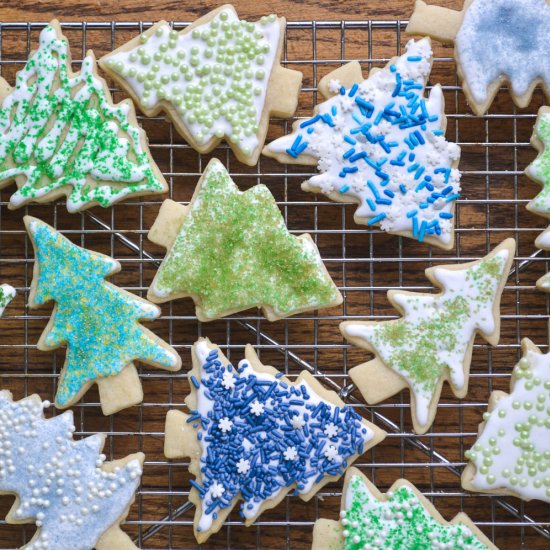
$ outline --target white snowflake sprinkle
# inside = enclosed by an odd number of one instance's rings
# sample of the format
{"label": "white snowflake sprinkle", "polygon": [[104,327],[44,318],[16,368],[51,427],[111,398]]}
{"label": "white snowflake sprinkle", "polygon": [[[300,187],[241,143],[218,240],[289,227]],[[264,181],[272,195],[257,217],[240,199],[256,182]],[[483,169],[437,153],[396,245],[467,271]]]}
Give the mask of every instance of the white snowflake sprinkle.
{"label": "white snowflake sprinkle", "polygon": [[236,463],[238,473],[241,474],[247,474],[250,469],[250,461],[246,459],[242,458]]}
{"label": "white snowflake sprinkle", "polygon": [[219,422],[219,427],[221,431],[225,433],[231,430],[233,423],[228,417],[223,417]]}
{"label": "white snowflake sprinkle", "polygon": [[336,436],[338,433],[338,427],[333,423],[331,422],[326,425],[324,429],[324,433],[327,437],[331,438]]}
{"label": "white snowflake sprinkle", "polygon": [[217,482],[214,482],[211,487],[210,489],[211,493],[211,496],[215,499],[220,498],[223,494],[225,491],[225,489],[223,485]]}
{"label": "white snowflake sprinkle", "polygon": [[329,85],[328,87],[330,92],[335,94],[340,92],[341,85],[338,79],[332,79],[329,81]]}
{"label": "white snowflake sprinkle", "polygon": [[295,415],[294,417],[293,415],[291,422],[292,428],[296,430],[301,429],[302,429],[305,424],[305,420],[299,415]]}
{"label": "white snowflake sprinkle", "polygon": [[297,447],[291,446],[293,447],[288,447],[284,452],[284,459],[289,461],[293,461],[297,459],[298,455],[296,448]]}
{"label": "white snowflake sprinkle", "polygon": [[256,400],[250,404],[250,409],[251,413],[257,416],[263,414],[264,410],[264,405],[258,401]]}
{"label": "white snowflake sprinkle", "polygon": [[225,371],[223,374],[222,386],[223,385],[225,389],[233,389],[235,385],[235,378],[231,372]]}
{"label": "white snowflake sprinkle", "polygon": [[325,457],[331,461],[335,461],[338,457],[339,456],[338,451],[334,445],[330,445],[324,452]]}

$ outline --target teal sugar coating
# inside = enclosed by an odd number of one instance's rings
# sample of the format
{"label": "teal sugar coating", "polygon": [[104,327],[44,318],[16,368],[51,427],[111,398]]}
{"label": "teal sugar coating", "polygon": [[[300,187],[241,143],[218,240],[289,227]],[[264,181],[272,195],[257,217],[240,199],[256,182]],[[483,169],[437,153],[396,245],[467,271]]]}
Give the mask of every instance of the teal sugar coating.
{"label": "teal sugar coating", "polygon": [[157,307],[114,286],[103,279],[115,271],[118,266],[114,260],[74,245],[48,225],[33,218],[28,225],[34,243],[39,270],[33,304],[40,305],[54,299],[57,305],[52,317],[54,321],[43,341],[49,347],[54,348],[66,343],[68,348],[64,371],[59,382],[56,401],[61,407],[69,404],[86,384],[99,378],[116,375],[134,359],[168,368],[176,368],[178,363],[177,355],[160,340],[144,329],[137,321],[155,319],[160,314]]}

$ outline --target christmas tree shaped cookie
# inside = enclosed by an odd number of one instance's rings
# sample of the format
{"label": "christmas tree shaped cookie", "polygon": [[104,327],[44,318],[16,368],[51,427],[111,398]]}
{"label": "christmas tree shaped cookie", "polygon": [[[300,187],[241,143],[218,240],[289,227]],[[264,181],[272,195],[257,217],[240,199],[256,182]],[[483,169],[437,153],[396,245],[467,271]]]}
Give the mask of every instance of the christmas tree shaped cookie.
{"label": "christmas tree shaped cookie", "polygon": [[455,395],[461,399],[467,394],[472,347],[476,333],[480,333],[490,344],[497,345],[500,333],[500,299],[514,257],[515,241],[508,238],[488,255],[480,260],[464,264],[433,267],[426,270],[426,277],[442,291],[438,294],[427,294],[392,290],[388,291],[388,299],[403,317],[386,322],[343,322],[340,326],[342,333],[349,341],[374,353],[376,358],[350,370],[350,376],[367,401],[372,404],[382,401],[408,387],[411,393],[411,405],[414,430],[418,433],[426,433],[434,420],[443,382],[448,380]]}
{"label": "christmas tree shaped cookie", "polygon": [[251,346],[247,346],[244,359],[235,368],[208,339],[201,339],[193,347],[193,368],[189,375],[191,392],[186,399],[190,414],[174,410],[167,413],[165,453],[168,458],[190,457],[190,472],[195,476],[189,498],[195,505],[195,537],[202,543],[212,534],[218,531],[238,500],[242,498],[241,513],[246,525],[252,524],[264,510],[275,507],[291,490],[307,502],[324,485],[339,478],[347,467],[360,455],[381,441],[386,433],[363,419],[350,407],[345,405],[334,392],[327,391],[305,370],[294,383],[271,367],[262,365]]}
{"label": "christmas tree shaped cookie", "polygon": [[138,320],[153,320],[161,314],[158,307],[107,282],[105,278],[119,271],[121,265],[110,257],[76,246],[47,224],[27,215],[24,220],[35,250],[36,259],[28,306],[35,308],[54,299],[56,304],[50,320],[38,343],[38,349],[50,351],[66,343],[67,355],[58,385],[55,405],[60,408],[66,408],[78,401],[94,382],[98,384],[103,414],[110,414],[143,401],[143,394],[137,371],[132,361],[139,360],[159,368],[177,371],[181,366],[181,360],[175,351],[146,328],[139,324]]}
{"label": "christmas tree shaped cookie", "polygon": [[161,21],[145,32],[100,60],[100,64],[133,98],[147,116],[153,116],[162,111],[166,112],[178,131],[198,152],[205,153],[211,151],[224,137],[240,161],[252,166],[256,164],[266,136],[270,115],[288,117],[295,113],[302,76],[300,72],[283,68],[279,64],[284,42],[285,20],[274,15],[264,16],[256,23],[240,20],[232,5],[224,5],[201,18],[180,32],[173,30],[167,22]]}
{"label": "christmas tree shaped cookie", "polygon": [[208,321],[254,307],[261,307],[270,322],[301,312],[341,304],[342,297],[325,268],[315,245],[308,234],[297,237],[290,234],[273,197],[265,185],[258,185],[244,192],[239,191],[222,164],[214,158],[206,168],[198,184],[189,206],[185,207],[168,200],[163,204],[159,216],[149,234],[149,239],[169,250],[148,292],[148,299],[158,303],[182,297],[192,297],[197,305],[197,316],[200,321]]}
{"label": "christmas tree shaped cookie", "polygon": [[349,63],[327,75],[319,82],[319,90],[327,100],[316,107],[312,118],[294,122],[292,133],[276,140],[265,147],[263,153],[282,162],[317,166],[320,173],[301,184],[304,190],[323,193],[336,202],[354,202],[358,204],[354,217],[356,223],[369,226],[379,225],[382,230],[432,244],[450,250],[454,243],[454,216],[455,202],[460,192],[460,173],[457,169],[461,149],[455,144],[447,142],[444,136],[446,124],[443,94],[439,84],[433,87],[429,97],[425,99],[425,89],[432,65],[432,53],[429,39],[408,42],[404,55],[391,60],[385,68],[372,70],[367,80],[363,79],[360,65],[356,62]]}
{"label": "christmas tree shaped cookie", "polygon": [[0,315],[1,317],[5,309],[13,299],[15,297],[16,293],[15,289],[10,285],[6,284],[2,284],[0,287]]}
{"label": "christmas tree shaped cookie", "polygon": [[105,456],[100,454],[105,442],[105,435],[94,435],[77,441],[73,440],[74,427],[73,414],[69,411],[48,420],[44,418],[43,409],[50,406],[36,395],[14,402],[10,392],[0,390],[0,494],[14,494],[16,499],[7,517],[9,524],[35,523],[37,530],[33,538],[24,548],[30,550],[136,550],[136,546],[120,528],[120,523],[124,521],[134,500],[134,494],[140,482],[144,457],[141,452],[110,463],[105,463]]}
{"label": "christmas tree shaped cookie", "polygon": [[495,390],[490,397],[488,412],[484,414],[477,441],[465,455],[469,462],[462,475],[462,485],[466,490],[516,496],[527,501],[535,499],[550,503],[550,353],[544,354],[528,339],[523,339],[522,344],[522,358],[513,370],[510,394]]}
{"label": "christmas tree shaped cookie", "polygon": [[318,519],[314,525],[312,550],[397,550],[432,550],[436,548],[458,550],[498,550],[483,534],[464,513],[459,513],[451,522],[447,522],[430,502],[409,482],[403,479],[397,480],[384,496],[357,468],[351,467],[346,474],[339,522],[325,519]]}
{"label": "christmas tree shaped cookie", "polygon": [[427,35],[446,43],[454,43],[458,73],[463,82],[464,92],[473,111],[480,116],[489,109],[501,85],[507,83],[514,101],[519,108],[526,108],[530,101],[534,90],[539,83],[550,99],[550,60],[548,56],[547,45],[550,36],[547,30],[550,25],[550,7],[546,0],[465,0],[461,12],[426,4],[423,0],[418,0],[406,31],[410,34]]}
{"label": "christmas tree shaped cookie", "polygon": [[41,32],[39,49],[32,53],[24,68],[17,74],[15,87],[11,88],[4,80],[0,78],[0,188],[15,180],[19,189],[10,198],[9,208],[16,208],[31,202],[48,202],[67,195],[67,210],[76,212],[97,204],[106,207],[126,197],[166,192],[167,185],[149,152],[146,136],[138,125],[132,103],[128,100],[114,105],[105,81],[96,74],[96,62],[92,52],[88,52],[78,73],[72,73],[68,41],[62,34],[58,22],[54,20]]}

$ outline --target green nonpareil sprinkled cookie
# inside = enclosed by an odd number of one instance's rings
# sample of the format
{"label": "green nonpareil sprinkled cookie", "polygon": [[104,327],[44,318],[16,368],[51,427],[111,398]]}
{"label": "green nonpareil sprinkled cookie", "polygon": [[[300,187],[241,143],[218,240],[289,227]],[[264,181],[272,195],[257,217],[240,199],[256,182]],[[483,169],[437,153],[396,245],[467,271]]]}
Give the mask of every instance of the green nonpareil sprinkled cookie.
{"label": "green nonpareil sprinkled cookie", "polygon": [[496,548],[478,529],[465,514],[459,514],[450,522],[445,521],[430,502],[410,483],[403,479],[397,481],[386,494],[382,494],[357,468],[350,468],[346,476],[341,508],[339,525],[334,521],[321,519],[315,523],[312,550],[399,550],[433,550],[437,549],[460,550],[488,550]]}
{"label": "green nonpareil sprinkled cookie", "polygon": [[15,88],[11,89],[5,82],[0,83],[0,172],[0,188],[15,179],[19,189],[10,199],[9,208],[16,208],[31,202],[45,202],[66,195],[68,211],[75,212],[97,204],[106,207],[128,196],[166,192],[167,185],[149,153],[145,136],[137,123],[131,102],[127,101],[114,105],[104,80],[96,75],[95,59],[91,51],[84,59],[80,72],[71,73],[69,45],[55,20],[40,33],[40,45],[17,75]]}
{"label": "green nonpareil sprinkled cookie", "polygon": [[[113,412],[142,400],[141,384],[131,361],[138,360],[166,370],[179,370],[181,361],[175,350],[139,323],[140,320],[154,320],[161,314],[158,307],[107,282],[105,278],[120,270],[120,264],[107,256],[78,247],[47,224],[28,215],[24,220],[35,250],[36,260],[29,302],[30,307],[37,307],[53,300],[56,304],[49,323],[39,341],[38,349],[51,350],[66,344],[67,354],[56,392],[56,406],[63,408],[70,406],[95,382],[99,385],[103,411]],[[115,391],[116,385],[121,393]]]}
{"label": "green nonpareil sprinkled cookie", "polygon": [[[264,141],[270,112],[290,117],[295,109],[301,81],[300,73],[279,66],[286,20],[275,15],[264,16],[257,23],[240,20],[232,5],[224,5],[180,31],[173,30],[167,22],[161,21],[141,35],[100,60],[101,66],[113,76],[121,86],[131,93],[144,112],[150,116],[165,109],[182,135],[200,152],[210,151],[221,139],[226,138],[240,160],[251,165],[255,164]],[[280,93],[277,86],[284,86],[284,93]]]}
{"label": "green nonpareil sprinkled cookie", "polygon": [[427,272],[428,278],[443,291],[437,295],[392,291],[388,295],[391,302],[404,315],[400,319],[383,322],[345,322],[341,324],[342,334],[355,344],[375,352],[377,359],[351,370],[350,375],[370,403],[380,401],[372,396],[380,391],[371,380],[382,372],[393,381],[394,386],[389,385],[387,397],[408,386],[411,391],[414,429],[423,434],[433,422],[443,381],[448,380],[456,396],[463,397],[467,391],[472,343],[478,331],[490,342],[497,343],[499,334],[499,316],[498,309],[501,295],[513,258],[515,242],[510,238],[483,259],[469,264],[430,268]]}
{"label": "green nonpareil sprinkled cookie", "polygon": [[13,299],[15,297],[16,293],[15,289],[11,286],[7,284],[2,284],[0,287],[0,315],[1,317],[5,309]]}
{"label": "green nonpareil sprinkled cookie", "polygon": [[257,185],[245,192],[239,191],[222,164],[214,158],[207,167],[198,185],[189,207],[182,207],[170,201],[166,201],[149,235],[150,239],[170,249],[149,289],[148,298],[155,302],[162,302],[185,296],[193,297],[197,305],[197,316],[203,322],[254,307],[262,307],[267,318],[274,320],[305,311],[340,304],[342,297],[327,272],[314,243],[307,235],[296,237],[290,234],[274,198],[265,186]]}
{"label": "green nonpareil sprinkled cookie", "polygon": [[510,395],[500,391],[492,393],[489,403],[489,410],[484,415],[477,441],[465,455],[470,461],[463,473],[462,486],[470,491],[489,492],[516,496],[527,501],[535,499],[550,503],[550,353],[544,354],[528,339],[523,339],[522,344],[522,358],[513,370]]}

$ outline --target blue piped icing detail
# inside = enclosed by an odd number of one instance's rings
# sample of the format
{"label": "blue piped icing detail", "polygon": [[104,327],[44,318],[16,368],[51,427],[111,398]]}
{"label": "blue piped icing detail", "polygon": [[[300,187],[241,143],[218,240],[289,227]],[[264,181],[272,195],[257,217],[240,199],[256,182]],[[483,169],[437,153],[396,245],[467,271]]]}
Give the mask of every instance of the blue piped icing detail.
{"label": "blue piped icing detail", "polygon": [[[197,391],[197,410],[191,411],[190,422],[200,418],[200,427],[197,435],[202,447],[199,479],[192,482],[202,501],[202,516],[198,524],[199,531],[209,529],[215,513],[234,504],[234,500],[240,496],[244,502],[241,506],[242,516],[254,517],[263,501],[274,498],[284,489],[294,485],[298,494],[304,494],[327,476],[338,476],[344,473],[350,458],[363,453],[365,444],[372,439],[373,433],[362,422],[362,418],[349,406],[341,407],[321,399],[305,381],[297,385],[291,385],[271,374],[256,372],[246,360],[241,361],[236,369],[232,365],[224,366],[216,349],[209,349],[203,341],[195,346],[200,363],[200,387]],[[201,356],[200,346],[207,350]]]}

